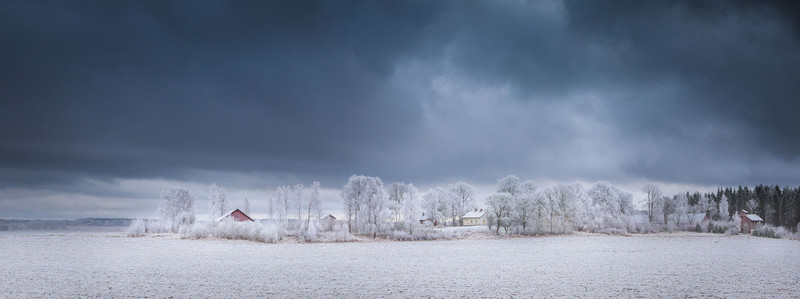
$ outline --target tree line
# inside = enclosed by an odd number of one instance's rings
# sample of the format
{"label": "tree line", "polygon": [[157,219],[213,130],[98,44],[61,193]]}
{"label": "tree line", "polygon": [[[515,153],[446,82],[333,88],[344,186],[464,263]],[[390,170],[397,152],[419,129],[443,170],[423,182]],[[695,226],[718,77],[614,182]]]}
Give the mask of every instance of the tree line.
{"label": "tree line", "polygon": [[[545,188],[531,180],[523,180],[512,174],[498,180],[493,194],[486,198],[488,227],[496,233],[528,235],[533,234],[556,234],[578,231],[615,233],[644,232],[694,228],[706,214],[715,221],[733,221],[738,210],[746,210],[759,215],[769,224],[797,231],[800,215],[800,188],[759,185],[752,189],[746,187],[718,189],[716,193],[685,192],[670,196],[664,195],[657,185],[647,184],[642,190],[645,195],[640,202],[645,210],[637,211],[632,194],[603,181],[587,186],[580,184],[561,184]],[[412,183],[395,182],[385,186],[379,177],[351,175],[340,194],[345,210],[343,229],[349,233],[375,237],[400,232],[410,235],[433,224],[455,226],[463,225],[463,215],[477,207],[475,187],[463,182],[431,188],[422,194]],[[301,184],[277,187],[268,200],[268,219],[282,228],[294,230],[299,234],[315,234],[319,226],[321,200],[319,182],[314,182],[309,189]],[[185,188],[175,187],[162,192],[158,213],[163,223],[170,227],[166,230],[178,231],[180,226],[193,224],[195,216],[194,207],[195,196]],[[216,219],[228,211],[229,205],[225,191],[212,183],[209,194],[209,217]],[[245,199],[245,213],[249,214],[249,200]]]}
{"label": "tree line", "polygon": [[[704,196],[727,208],[728,215],[733,215],[740,210],[746,210],[751,213],[757,214],[763,218],[766,223],[775,226],[780,226],[797,231],[800,220],[800,187],[793,188],[787,187],[782,188],[776,185],[758,185],[751,189],[746,186],[720,188],[714,193],[706,193]],[[695,194],[692,198],[699,198],[699,194]],[[715,217],[720,218],[719,213]]]}

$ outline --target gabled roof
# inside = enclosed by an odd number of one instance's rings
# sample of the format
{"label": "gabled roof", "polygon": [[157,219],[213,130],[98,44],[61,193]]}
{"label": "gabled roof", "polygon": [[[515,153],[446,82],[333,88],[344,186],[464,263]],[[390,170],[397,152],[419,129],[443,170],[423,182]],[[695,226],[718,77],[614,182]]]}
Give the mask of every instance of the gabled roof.
{"label": "gabled roof", "polygon": [[231,214],[237,211],[238,211],[243,215],[249,219],[250,221],[254,221],[253,219],[239,209],[234,209],[221,216],[214,221],[218,222],[221,221],[227,217],[231,216]]}
{"label": "gabled roof", "polygon": [[216,219],[214,220],[217,222],[221,221],[225,218],[231,215],[234,211],[238,210],[239,209],[234,209],[224,214]]}
{"label": "gabled roof", "polygon": [[425,221],[429,220],[430,217],[429,216],[425,216],[423,212],[423,215],[418,218],[418,221]]}
{"label": "gabled roof", "polygon": [[473,210],[465,214],[462,218],[479,218],[484,216],[487,212],[486,210],[482,210],[476,211]]}
{"label": "gabled roof", "polygon": [[330,214],[327,215],[321,218],[324,220],[325,219],[329,219],[327,218],[334,220],[338,219],[334,216]]}
{"label": "gabled roof", "polygon": [[746,217],[751,221],[759,221],[763,222],[764,220],[759,216],[755,214],[746,214]]}

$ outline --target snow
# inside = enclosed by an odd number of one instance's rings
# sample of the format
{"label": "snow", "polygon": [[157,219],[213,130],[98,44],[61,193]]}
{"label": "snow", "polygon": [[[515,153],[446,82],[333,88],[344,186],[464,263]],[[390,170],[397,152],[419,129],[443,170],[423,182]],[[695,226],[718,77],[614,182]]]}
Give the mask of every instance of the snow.
{"label": "snow", "polygon": [[764,220],[762,218],[755,214],[746,214],[746,217],[751,221],[759,221],[763,222]]}
{"label": "snow", "polygon": [[210,297],[226,296],[253,297],[602,297],[800,297],[800,242],[792,240],[690,233],[614,236],[579,234],[564,236],[529,238],[492,238],[448,241],[398,242],[389,241],[315,244],[292,243],[266,244],[248,241],[180,239],[171,233],[138,238],[123,237],[121,233],[96,232],[79,234],[54,232],[50,234],[0,234],[0,298],[51,297]]}
{"label": "snow", "polygon": [[483,217],[486,213],[486,211],[481,209],[482,210],[476,211],[471,211],[464,215],[463,218],[478,218]]}
{"label": "snow", "polygon": [[233,209],[226,213],[216,219],[215,218],[215,222],[219,222],[223,220],[237,210],[238,209]]}

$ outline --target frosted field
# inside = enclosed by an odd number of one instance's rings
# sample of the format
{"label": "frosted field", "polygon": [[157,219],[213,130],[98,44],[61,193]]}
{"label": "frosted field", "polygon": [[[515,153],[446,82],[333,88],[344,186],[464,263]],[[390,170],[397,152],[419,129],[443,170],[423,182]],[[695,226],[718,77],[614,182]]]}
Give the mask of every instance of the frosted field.
{"label": "frosted field", "polygon": [[318,244],[266,244],[243,241],[215,240],[184,240],[169,236],[133,238],[124,237],[119,233],[0,234],[0,298],[41,297],[319,297],[548,297],[655,297],[800,297],[800,241],[685,233],[625,237],[614,236],[577,235],[558,237],[411,242],[377,242]]}

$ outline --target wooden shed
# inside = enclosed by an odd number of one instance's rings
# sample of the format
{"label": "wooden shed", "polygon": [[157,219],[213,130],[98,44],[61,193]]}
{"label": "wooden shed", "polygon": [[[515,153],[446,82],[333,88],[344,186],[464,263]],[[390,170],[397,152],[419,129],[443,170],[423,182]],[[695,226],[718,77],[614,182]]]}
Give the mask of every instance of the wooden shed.
{"label": "wooden shed", "polygon": [[230,220],[238,222],[243,222],[247,221],[254,222],[254,220],[239,209],[235,209],[221,216],[217,219],[214,221],[218,222],[221,221]]}
{"label": "wooden shed", "polygon": [[741,218],[741,230],[744,232],[749,232],[757,226],[763,224],[764,220],[759,216],[755,214],[750,214],[745,210],[738,211]]}

